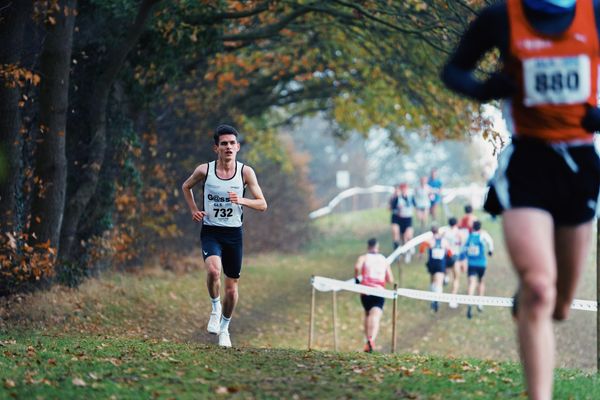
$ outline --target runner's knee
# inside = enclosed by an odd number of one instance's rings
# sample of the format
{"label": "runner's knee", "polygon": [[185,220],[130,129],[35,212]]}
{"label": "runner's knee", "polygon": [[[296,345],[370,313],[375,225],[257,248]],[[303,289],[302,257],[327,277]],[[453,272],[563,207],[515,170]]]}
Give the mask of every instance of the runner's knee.
{"label": "runner's knee", "polygon": [[536,311],[540,311],[546,309],[551,309],[556,300],[556,290],[553,282],[552,281],[541,276],[526,276],[522,282],[522,289],[521,300],[524,308]]}
{"label": "runner's knee", "polygon": [[207,274],[213,279],[220,279],[221,269],[219,266],[213,263],[207,263]]}
{"label": "runner's knee", "polygon": [[225,295],[230,298],[233,298],[237,296],[237,285],[227,285],[225,289]]}

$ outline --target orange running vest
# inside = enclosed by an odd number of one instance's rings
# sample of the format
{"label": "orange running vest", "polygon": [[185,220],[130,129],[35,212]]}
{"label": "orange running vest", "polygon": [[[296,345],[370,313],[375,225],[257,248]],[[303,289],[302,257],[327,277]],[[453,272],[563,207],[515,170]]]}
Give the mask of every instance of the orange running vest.
{"label": "orange running vest", "polygon": [[506,72],[519,83],[517,93],[510,101],[508,118],[509,129],[518,136],[537,138],[548,142],[593,141],[593,136],[582,128],[581,121],[586,112],[586,105],[597,106],[599,45],[593,4],[593,0],[578,0],[572,23],[563,33],[551,36],[537,32],[531,25],[526,18],[521,0],[507,0],[510,34],[509,52],[506,62]]}

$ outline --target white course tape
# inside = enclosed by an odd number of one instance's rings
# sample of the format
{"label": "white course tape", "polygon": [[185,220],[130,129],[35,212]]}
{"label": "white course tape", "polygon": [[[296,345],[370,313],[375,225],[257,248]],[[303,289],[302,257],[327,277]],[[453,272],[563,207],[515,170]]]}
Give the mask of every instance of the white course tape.
{"label": "white course tape", "polygon": [[[428,231],[417,236],[413,238],[407,242],[403,245],[395,249],[386,259],[389,264],[392,264],[400,255],[404,254],[413,248],[415,248],[432,237],[432,232]],[[439,232],[443,234],[448,227],[447,226],[443,226],[439,228]]]}
{"label": "white course tape", "polygon": [[354,283],[354,280],[346,281],[342,281],[324,277],[314,276],[312,279],[312,284],[315,289],[321,291],[339,291],[341,289],[358,293],[393,299],[397,297],[396,292],[392,290],[380,289]]}
{"label": "white course tape", "polygon": [[[344,190],[337,195],[325,206],[309,213],[309,219],[315,219],[330,214],[335,207],[344,199],[360,194],[387,193],[391,194],[394,193],[394,186],[375,185],[367,188],[355,187]],[[447,204],[457,197],[467,197],[476,207],[483,203],[483,198],[487,190],[487,187],[482,187],[472,184],[473,185],[454,188],[445,188],[442,190],[443,204]]]}
{"label": "white course tape", "polygon": [[[463,295],[455,295],[447,293],[437,293],[426,291],[411,289],[401,288],[394,292],[393,290],[379,289],[354,283],[353,280],[343,281],[317,276],[312,277],[312,284],[315,289],[321,291],[333,291],[345,290],[363,294],[372,295],[392,299],[398,296],[406,297],[419,300],[445,302],[455,302],[460,304],[505,307],[512,307],[514,299],[507,297],[475,296]],[[597,303],[594,301],[582,300],[573,300],[571,308],[577,310],[597,312]]]}

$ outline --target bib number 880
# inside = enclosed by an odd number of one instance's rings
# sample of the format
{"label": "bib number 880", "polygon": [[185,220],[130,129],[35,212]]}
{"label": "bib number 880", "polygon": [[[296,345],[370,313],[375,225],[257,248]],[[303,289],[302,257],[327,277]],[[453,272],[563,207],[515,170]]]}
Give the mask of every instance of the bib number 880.
{"label": "bib number 880", "polygon": [[537,57],[523,60],[524,96],[524,103],[527,107],[550,104],[557,105],[578,104],[586,102],[591,93],[591,64],[590,59],[586,54],[567,57]]}
{"label": "bib number 880", "polygon": [[565,74],[558,72],[549,75],[542,73],[535,74],[535,88],[538,93],[545,94],[549,91],[559,93],[566,89],[570,91],[575,91],[579,89],[579,76],[577,71],[569,71]]}

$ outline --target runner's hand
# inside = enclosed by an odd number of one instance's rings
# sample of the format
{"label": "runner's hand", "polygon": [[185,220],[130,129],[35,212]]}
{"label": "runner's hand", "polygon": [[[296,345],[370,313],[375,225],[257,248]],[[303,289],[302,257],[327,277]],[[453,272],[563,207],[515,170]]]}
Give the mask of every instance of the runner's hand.
{"label": "runner's hand", "polygon": [[593,106],[587,105],[586,113],[581,122],[582,127],[587,131],[591,133],[595,132],[600,131],[600,109]]}
{"label": "runner's hand", "polygon": [[196,222],[202,222],[203,219],[207,212],[198,210],[192,213],[192,219]]}
{"label": "runner's hand", "polygon": [[241,204],[240,201],[241,198],[236,194],[238,193],[232,192],[228,192],[229,200],[230,198],[231,203],[236,204]]}
{"label": "runner's hand", "polygon": [[491,256],[489,257],[493,256],[493,252],[491,251],[489,251],[488,254],[488,256]]}
{"label": "runner's hand", "polygon": [[493,73],[486,81],[482,83],[478,94],[476,97],[478,101],[485,102],[495,99],[500,99],[510,97],[516,92],[516,87],[512,80],[504,73]]}

